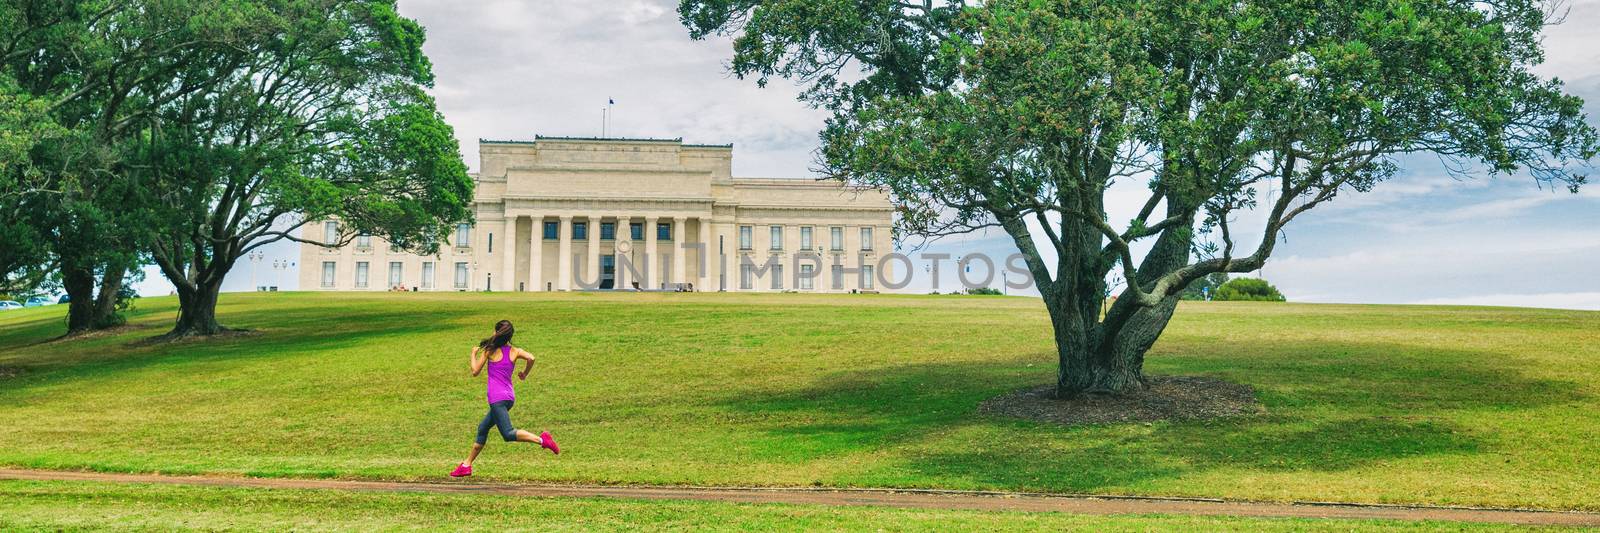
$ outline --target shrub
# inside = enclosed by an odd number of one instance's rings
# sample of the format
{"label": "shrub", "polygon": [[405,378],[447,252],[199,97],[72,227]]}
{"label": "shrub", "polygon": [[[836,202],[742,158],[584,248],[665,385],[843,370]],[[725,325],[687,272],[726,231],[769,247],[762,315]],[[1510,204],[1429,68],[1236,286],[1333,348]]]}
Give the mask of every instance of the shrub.
{"label": "shrub", "polygon": [[1226,282],[1216,289],[1213,299],[1220,301],[1287,301],[1278,289],[1264,280],[1257,278],[1236,278]]}

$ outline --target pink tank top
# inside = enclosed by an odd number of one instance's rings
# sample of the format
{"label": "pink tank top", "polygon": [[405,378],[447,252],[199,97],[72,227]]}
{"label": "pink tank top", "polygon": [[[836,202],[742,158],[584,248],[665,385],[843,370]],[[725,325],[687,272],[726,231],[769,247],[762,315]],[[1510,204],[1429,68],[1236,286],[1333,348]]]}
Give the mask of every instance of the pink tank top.
{"label": "pink tank top", "polygon": [[512,383],[512,375],[515,367],[515,363],[510,355],[511,346],[502,346],[502,358],[498,361],[488,361],[487,392],[487,401],[491,404],[502,401],[515,399],[514,389]]}

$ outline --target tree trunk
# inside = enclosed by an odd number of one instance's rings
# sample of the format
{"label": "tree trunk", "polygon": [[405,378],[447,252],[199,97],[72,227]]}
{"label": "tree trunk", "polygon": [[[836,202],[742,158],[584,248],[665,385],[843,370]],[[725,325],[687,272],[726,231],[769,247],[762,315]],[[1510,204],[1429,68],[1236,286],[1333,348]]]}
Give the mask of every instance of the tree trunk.
{"label": "tree trunk", "polygon": [[68,336],[119,326],[125,323],[125,318],[120,315],[117,308],[117,294],[122,288],[127,273],[127,269],[114,265],[107,265],[105,272],[98,280],[94,268],[77,265],[70,266],[64,261],[61,270],[64,291],[69,295],[68,312]]}
{"label": "tree trunk", "polygon": [[[1142,371],[1145,354],[1161,335],[1174,313],[1179,299],[1177,295],[1168,296],[1152,307],[1139,307],[1132,297],[1119,298],[1106,313],[1102,322],[1070,319],[1071,314],[1093,313],[1096,318],[1104,295],[1087,291],[1100,289],[1085,285],[1077,290],[1077,302],[1094,301],[1093,311],[1085,311],[1081,305],[1074,311],[1060,312],[1066,305],[1048,306],[1054,323],[1058,315],[1068,315],[1065,325],[1087,322],[1081,335],[1068,331],[1066,337],[1058,324],[1056,337],[1061,366],[1056,392],[1058,398],[1072,398],[1087,394],[1131,394],[1144,390],[1146,383]],[[1165,232],[1159,237],[1138,268],[1139,282],[1148,291],[1159,277],[1188,263],[1192,235],[1188,232]],[[1181,206],[1169,207],[1169,216],[1183,212]]]}
{"label": "tree trunk", "polygon": [[1046,305],[1051,315],[1058,355],[1058,367],[1057,396],[1064,398],[1074,397],[1093,387],[1094,381],[1093,359],[1090,355],[1092,343],[1088,337],[1090,332],[1076,314],[1066,310],[1060,310],[1058,306]]}
{"label": "tree trunk", "polygon": [[1168,297],[1155,307],[1139,309],[1113,334],[1107,334],[1096,348],[1096,357],[1101,362],[1102,370],[1097,376],[1097,389],[1119,392],[1143,388],[1145,384],[1142,367],[1146,353],[1161,335],[1175,311],[1178,301],[1178,297]]}
{"label": "tree trunk", "polygon": [[103,329],[119,326],[125,324],[125,318],[118,311],[117,307],[119,294],[123,286],[127,270],[119,266],[108,266],[100,284],[99,292],[95,299],[91,320],[91,327],[95,329]]}
{"label": "tree trunk", "polygon": [[[1153,311],[1149,313],[1137,312],[1121,323],[1121,327],[1113,329],[1099,322],[1099,309],[1104,297],[1102,292],[1089,293],[1087,285],[1075,295],[1055,294],[1053,298],[1047,297],[1047,308],[1051,316],[1059,360],[1056,396],[1064,399],[1089,394],[1128,394],[1142,390],[1145,384],[1142,373],[1143,356],[1159,335],[1175,303],[1141,311]],[[1118,311],[1132,311],[1129,306]]]}
{"label": "tree trunk", "polygon": [[1087,394],[1119,395],[1136,393],[1145,387],[1142,365],[1145,353],[1159,336],[1159,327],[1152,322],[1148,326],[1125,328],[1119,334],[1096,339],[1070,334],[1064,336],[1058,333],[1056,340],[1060,367],[1056,389],[1056,397],[1064,399],[1074,398]]}
{"label": "tree trunk", "polygon": [[1087,394],[1131,394],[1142,390],[1146,384],[1142,371],[1145,354],[1157,340],[1175,311],[1177,297],[1164,299],[1158,306],[1135,310],[1117,329],[1111,330],[1097,325],[1084,330],[1075,319],[1058,320],[1053,316],[1059,360],[1059,369],[1056,393],[1058,398],[1073,398]]}
{"label": "tree trunk", "polygon": [[63,265],[61,269],[64,289],[69,297],[67,325],[67,335],[75,335],[94,329],[95,294],[95,277],[92,269],[77,267],[70,267]]}
{"label": "tree trunk", "polygon": [[216,321],[215,310],[221,285],[221,279],[196,284],[192,290],[179,285],[178,293],[180,304],[179,315],[174,329],[162,337],[172,339],[196,336],[207,336],[217,334],[227,330]]}

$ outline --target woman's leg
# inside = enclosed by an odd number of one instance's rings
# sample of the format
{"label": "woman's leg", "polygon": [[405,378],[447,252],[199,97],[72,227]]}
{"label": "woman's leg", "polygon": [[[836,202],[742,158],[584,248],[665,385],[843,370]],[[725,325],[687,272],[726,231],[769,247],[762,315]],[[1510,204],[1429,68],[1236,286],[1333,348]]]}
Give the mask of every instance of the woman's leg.
{"label": "woman's leg", "polygon": [[537,435],[524,430],[515,429],[509,418],[509,411],[514,405],[514,401],[504,401],[503,409],[491,410],[491,415],[496,417],[496,424],[505,442],[524,442],[541,443],[542,439]]}
{"label": "woman's leg", "polygon": [[512,424],[509,415],[509,411],[515,403],[509,400],[494,404],[491,413],[495,418],[495,423],[503,439],[507,442],[515,442],[517,439],[517,431]]}
{"label": "woman's leg", "polygon": [[479,455],[487,440],[488,433],[490,428],[494,423],[495,410],[492,404],[489,410],[481,421],[478,427],[475,440],[468,457],[462,464],[470,467]]}

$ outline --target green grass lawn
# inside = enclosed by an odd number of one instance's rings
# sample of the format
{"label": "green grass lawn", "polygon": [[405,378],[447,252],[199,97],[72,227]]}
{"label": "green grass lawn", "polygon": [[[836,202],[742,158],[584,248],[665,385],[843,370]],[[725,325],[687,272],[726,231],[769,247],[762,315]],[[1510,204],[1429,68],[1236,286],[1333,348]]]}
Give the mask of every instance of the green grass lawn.
{"label": "green grass lawn", "polygon": [[1053,513],[987,512],[863,507],[636,500],[601,498],[537,498],[447,494],[346,492],[330,490],[240,489],[160,485],[105,485],[92,483],[0,481],[0,531],[98,529],[169,531],[183,529],[216,530],[297,530],[606,531],[674,530],[695,531],[1139,531],[1168,530],[1207,531],[1482,531],[1528,528],[1454,523],[1163,516],[1093,516]]}
{"label": "green grass lawn", "polygon": [[0,464],[35,468],[398,479],[439,479],[464,455],[484,406],[482,380],[467,377],[467,350],[502,317],[517,322],[518,343],[541,356],[511,415],[523,429],[552,429],[563,443],[563,456],[492,440],[478,467],[478,480],[669,484],[876,486],[1171,495],[1254,499],[1485,505],[1600,510],[1600,312],[1484,308],[1224,303],[1186,304],[1148,359],[1149,373],[1219,376],[1255,386],[1270,413],[1246,419],[1065,428],[978,415],[979,401],[1054,378],[1054,357],[1045,312],[1036,300],[1004,297],[679,294],[226,294],[218,314],[226,324],[256,329],[259,334],[174,344],[135,343],[170,327],[174,301],[164,298],[140,300],[131,331],[83,340],[48,342],[63,331],[61,306],[0,312],[0,376],[0,408]]}

